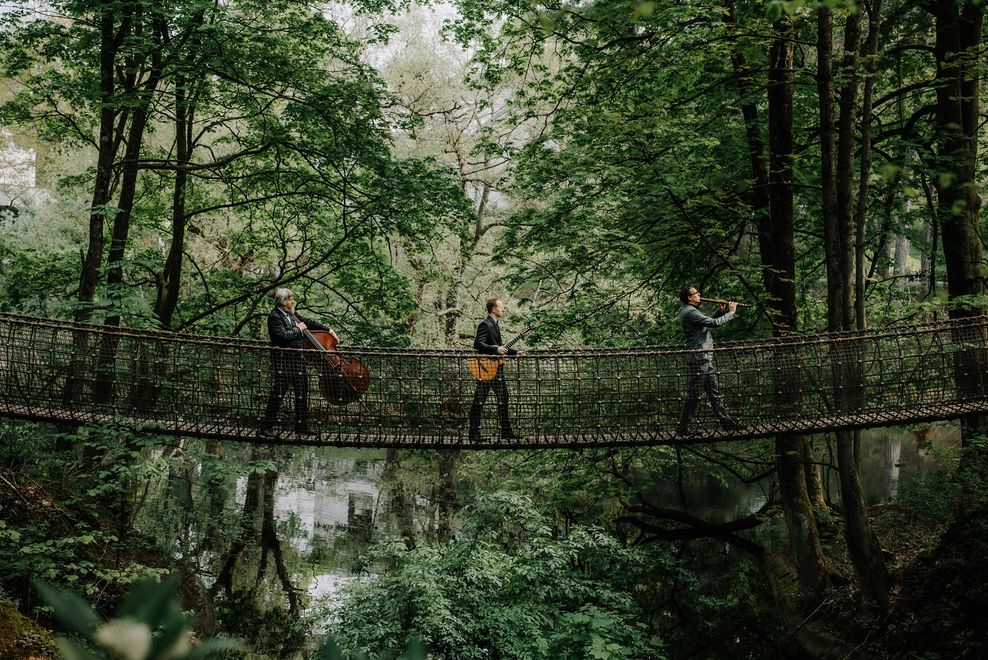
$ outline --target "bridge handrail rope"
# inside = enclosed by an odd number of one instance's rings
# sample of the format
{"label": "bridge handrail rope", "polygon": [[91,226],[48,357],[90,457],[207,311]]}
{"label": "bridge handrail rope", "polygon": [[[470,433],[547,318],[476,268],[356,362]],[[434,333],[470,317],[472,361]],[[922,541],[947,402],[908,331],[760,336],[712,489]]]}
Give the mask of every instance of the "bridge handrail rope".
{"label": "bridge handrail rope", "polygon": [[274,439],[259,437],[259,419],[270,385],[270,360],[275,348],[260,340],[221,338],[156,330],[103,326],[0,313],[0,416],[72,424],[124,418],[154,432],[263,442],[365,446],[495,448],[530,446],[574,447],[714,441],[916,422],[988,413],[988,317],[889,326],[863,331],[801,335],[720,343],[714,352],[726,405],[744,426],[737,430],[721,431],[702,404],[696,415],[696,435],[676,437],[675,426],[687,379],[690,350],[673,346],[577,349],[537,349],[504,364],[513,422],[525,442],[498,439],[493,411],[488,411],[479,443],[467,439],[467,416],[476,383],[466,364],[476,353],[467,350],[351,347],[342,348],[368,365],[372,380],[360,403],[341,407],[318,401],[310,417],[316,436],[296,436],[285,422]]}
{"label": "bridge handrail rope", "polygon": [[[973,316],[959,319],[913,323],[900,323],[863,330],[815,332],[811,334],[795,333],[774,337],[720,342],[711,350],[715,352],[728,352],[744,348],[767,348],[781,345],[796,346],[847,341],[862,337],[875,337],[900,336],[941,331],[945,326],[962,327],[988,325],[988,316]],[[122,337],[144,337],[226,346],[233,344],[267,347],[269,343],[263,340],[237,337],[218,337],[179,332],[117,326],[108,327],[96,324],[21,315],[0,312],[0,322],[11,321],[23,324],[62,329],[69,327],[97,335],[110,334]],[[527,349],[527,354],[582,355],[590,353],[641,355],[659,352],[668,354],[687,353],[694,349],[686,349],[670,345],[643,345],[634,347],[606,347]],[[376,347],[354,345],[346,347],[348,352],[388,355],[395,354],[448,356],[459,355],[476,355],[472,349]]]}

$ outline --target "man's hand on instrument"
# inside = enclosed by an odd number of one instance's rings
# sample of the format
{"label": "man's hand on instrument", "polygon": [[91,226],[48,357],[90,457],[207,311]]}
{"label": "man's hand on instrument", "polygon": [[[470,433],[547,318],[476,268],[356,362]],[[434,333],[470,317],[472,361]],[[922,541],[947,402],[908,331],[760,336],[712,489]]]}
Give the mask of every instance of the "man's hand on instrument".
{"label": "man's hand on instrument", "polygon": [[297,323],[297,328],[302,331],[306,331],[307,327],[305,323],[300,321],[301,322]]}
{"label": "man's hand on instrument", "polygon": [[524,355],[526,351],[524,350],[518,350],[515,355],[519,357]]}
{"label": "man's hand on instrument", "polygon": [[506,347],[502,346],[498,346],[497,351],[498,355],[505,355],[508,353],[508,349]]}
{"label": "man's hand on instrument", "polygon": [[728,304],[728,308],[730,313],[734,314],[736,311],[737,307],[737,303],[734,301],[730,301]]}
{"label": "man's hand on instrument", "polygon": [[332,330],[329,330],[329,334],[338,342],[340,341],[340,339],[336,332]]}

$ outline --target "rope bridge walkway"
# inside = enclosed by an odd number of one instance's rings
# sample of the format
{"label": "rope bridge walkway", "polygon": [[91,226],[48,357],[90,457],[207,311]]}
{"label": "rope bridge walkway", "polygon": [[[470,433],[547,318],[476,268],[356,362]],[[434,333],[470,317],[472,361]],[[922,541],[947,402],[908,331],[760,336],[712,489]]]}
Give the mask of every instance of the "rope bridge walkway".
{"label": "rope bridge walkway", "polygon": [[272,382],[271,363],[276,354],[301,353],[257,342],[88,325],[0,314],[0,416],[72,424],[122,419],[149,432],[268,443],[407,448],[478,448],[577,447],[694,443],[894,425],[988,414],[988,317],[882,328],[858,333],[830,334],[721,344],[713,353],[725,406],[742,427],[723,431],[703,398],[693,417],[694,433],[686,437],[675,434],[694,352],[667,347],[577,350],[535,350],[504,363],[510,418],[517,439],[500,439],[495,395],[484,404],[480,440],[468,439],[469,415],[477,383],[469,362],[477,356],[473,351],[343,348],[345,354],[359,359],[370,370],[370,385],[358,401],[335,406],[320,395],[318,370],[308,366],[311,436],[292,429],[292,395],[286,396],[274,437],[261,435],[264,410]]}

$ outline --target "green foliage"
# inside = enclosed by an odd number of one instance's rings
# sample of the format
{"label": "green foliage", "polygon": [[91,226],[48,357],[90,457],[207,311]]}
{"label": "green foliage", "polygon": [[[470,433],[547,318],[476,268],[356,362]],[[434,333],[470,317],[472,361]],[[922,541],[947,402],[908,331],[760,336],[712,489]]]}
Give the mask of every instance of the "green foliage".
{"label": "green foliage", "polygon": [[496,657],[554,658],[559,657],[660,657],[661,642],[647,634],[641,613],[631,596],[636,579],[646,571],[646,552],[623,547],[602,531],[579,526],[558,537],[526,496],[503,492],[480,496],[464,513],[462,534],[448,547],[407,549],[392,543],[379,547],[370,562],[390,567],[385,572],[351,584],[346,602],[334,614],[333,634],[345,649],[373,654],[398,652],[397,641],[411,635],[419,636],[432,652],[455,658]]}
{"label": "green foliage", "polygon": [[[102,214],[107,225],[128,221],[127,244],[119,262],[123,284],[96,291],[97,321],[105,314],[122,314],[130,326],[152,326],[167,318],[171,328],[223,333],[262,334],[261,324],[251,322],[274,286],[298,287],[307,309],[347,332],[348,343],[403,344],[406,319],[416,311],[407,277],[397,270],[391,243],[396,237],[422,247],[461,229],[470,208],[453,169],[428,160],[392,158],[390,151],[391,127],[381,108],[389,104],[385,84],[361,56],[366,44],[353,39],[315,3],[286,0],[212,4],[194,0],[171,0],[134,11],[129,5],[55,2],[60,20],[13,8],[0,19],[0,46],[7,73],[19,85],[0,107],[0,116],[78,156],[61,173],[61,193],[91,200],[100,111],[112,112],[117,135],[103,146],[123,143],[137,110],[146,106],[150,114],[144,131],[133,208],[120,198],[72,213],[80,239],[87,234],[86,217]],[[43,262],[24,249],[0,285],[15,294],[22,285],[50,293],[69,287],[60,298],[72,298],[79,271],[78,239],[64,260]],[[99,63],[108,59],[129,74],[116,80],[112,94],[100,87]],[[364,17],[401,3],[357,0],[351,7]],[[0,305],[19,311],[41,311],[32,300],[11,294]],[[385,43],[394,29],[376,18],[368,29],[375,43]],[[178,235],[172,204],[181,197],[184,233]],[[173,242],[184,259],[181,272],[166,259]],[[177,163],[179,138],[186,141],[187,163]],[[98,32],[104,19],[116,36],[112,42]],[[117,181],[126,167],[116,153],[113,177]],[[60,266],[57,274],[38,273],[41,266]],[[187,131],[177,128],[176,118],[188,121]],[[179,291],[177,303],[164,294]],[[185,108],[176,106],[179,91]]]}
{"label": "green foliage", "polygon": [[[328,635],[319,652],[312,656],[311,660],[367,660],[368,656],[362,652],[347,653],[340,648],[332,636]],[[425,647],[418,639],[413,638],[408,641],[404,653],[399,656],[381,655],[376,657],[382,660],[390,660],[393,656],[395,660],[424,660],[428,657]]]}
{"label": "green foliage", "polygon": [[56,616],[77,634],[101,650],[94,652],[70,638],[62,637],[57,640],[63,657],[67,660],[95,660],[99,658],[126,658],[130,660],[173,660],[217,657],[240,645],[233,639],[212,639],[192,648],[190,643],[186,620],[174,597],[178,581],[176,576],[159,583],[151,580],[138,581],[131,593],[117,610],[113,619],[105,622],[82,598],[71,592],[58,590],[40,581],[34,585],[53,610]]}
{"label": "green foliage", "polygon": [[233,598],[223,598],[216,603],[216,612],[218,621],[223,630],[242,639],[252,652],[272,657],[287,657],[297,653],[305,648],[309,631],[305,623],[281,605],[269,603],[267,598],[259,597],[251,592],[235,592]]}
{"label": "green foliage", "polygon": [[[0,311],[45,316],[52,316],[62,312],[65,299],[71,296],[78,265],[78,254],[73,250],[45,246],[41,249],[32,245],[25,245],[0,233]],[[0,220],[0,230],[6,221]]]}
{"label": "green foliage", "polygon": [[955,481],[961,493],[961,498],[960,504],[967,509],[988,508],[988,463],[988,437],[981,435],[969,439],[962,451],[959,458],[955,477]]}
{"label": "green foliage", "polygon": [[890,513],[896,521],[905,524],[916,522],[935,525],[945,524],[952,519],[957,497],[961,491],[961,485],[956,477],[959,457],[957,450],[950,448],[932,448],[936,466],[927,473],[912,479],[905,479],[896,496],[898,506]]}
{"label": "green foliage", "polygon": [[[0,524],[0,584],[5,584],[22,598],[26,598],[28,580],[33,576],[61,585],[70,585],[102,606],[138,579],[167,573],[168,569],[152,567],[130,557],[145,554],[141,535],[129,534],[122,540],[121,521],[113,519],[131,499],[133,485],[153,474],[154,468],[142,458],[141,442],[132,440],[134,430],[108,424],[103,426],[83,427],[74,435],[43,434],[36,425],[11,425],[0,436],[0,454],[10,462],[30,464],[33,475],[10,473],[7,485],[19,494],[2,503],[3,520]],[[124,554],[125,560],[118,562],[105,561],[106,555]]]}

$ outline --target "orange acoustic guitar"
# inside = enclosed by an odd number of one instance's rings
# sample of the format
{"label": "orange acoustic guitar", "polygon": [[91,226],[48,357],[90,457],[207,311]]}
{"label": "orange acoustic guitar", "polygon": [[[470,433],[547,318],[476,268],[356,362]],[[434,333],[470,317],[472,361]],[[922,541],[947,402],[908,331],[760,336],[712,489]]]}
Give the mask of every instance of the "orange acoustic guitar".
{"label": "orange acoustic guitar", "polygon": [[[492,380],[497,376],[498,370],[505,361],[505,356],[479,356],[468,359],[468,365],[470,370],[475,379],[483,382]],[[504,346],[510,348],[532,330],[534,326],[529,326]]]}

